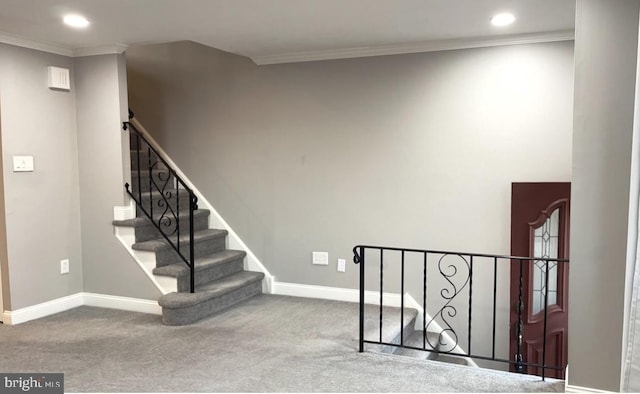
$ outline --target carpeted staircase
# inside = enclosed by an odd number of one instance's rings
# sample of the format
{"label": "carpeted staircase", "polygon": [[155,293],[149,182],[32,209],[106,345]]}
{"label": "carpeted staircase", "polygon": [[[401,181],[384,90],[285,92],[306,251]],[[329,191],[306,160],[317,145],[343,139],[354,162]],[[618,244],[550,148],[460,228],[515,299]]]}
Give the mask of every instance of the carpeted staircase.
{"label": "carpeted staircase", "polygon": [[[400,327],[400,308],[385,307],[382,336],[384,342],[400,345],[401,341],[404,346],[429,349],[435,351],[426,351],[386,345],[368,345],[368,347],[379,352],[403,356],[421,360],[430,360],[462,365],[478,367],[476,363],[470,358],[456,355],[445,350],[452,346],[445,346],[440,341],[440,335],[435,332],[427,331],[424,340],[425,331],[415,329],[418,314],[415,309],[405,308],[404,319]],[[365,339],[377,341],[380,336],[379,329],[379,323],[377,319],[377,313],[370,313],[365,323]]]}
{"label": "carpeted staircase", "polygon": [[[134,149],[131,154],[132,179],[131,188],[135,196],[141,195],[142,205],[148,213],[152,211],[153,223],[148,219],[140,208],[136,208],[136,217],[132,219],[114,221],[113,225],[133,228],[135,233],[135,242],[131,247],[134,251],[149,252],[155,254],[155,268],[151,269],[154,276],[173,278],[176,283],[170,286],[171,291],[161,289],[165,294],[159,298],[158,303],[162,308],[162,322],[167,325],[183,325],[193,323],[256,295],[262,293],[263,273],[243,270],[245,251],[226,249],[227,230],[209,229],[209,211],[202,209],[194,210],[194,216],[195,293],[190,293],[190,269],[160,232],[155,224],[159,224],[163,230],[181,251],[185,257],[189,258],[189,200],[187,190],[176,190],[176,182],[166,167],[161,164],[155,165],[152,171],[136,171],[140,162],[140,168],[149,168],[148,163],[154,163],[158,161],[153,152],[150,159],[146,150],[139,152]],[[178,222],[180,231],[173,231]]]}

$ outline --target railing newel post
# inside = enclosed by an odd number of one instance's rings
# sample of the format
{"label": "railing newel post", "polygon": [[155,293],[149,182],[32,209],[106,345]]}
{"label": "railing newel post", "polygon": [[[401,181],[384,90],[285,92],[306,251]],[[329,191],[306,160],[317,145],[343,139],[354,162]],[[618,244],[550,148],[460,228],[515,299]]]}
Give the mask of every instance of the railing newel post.
{"label": "railing newel post", "polygon": [[549,275],[549,260],[545,258],[545,273],[544,308],[543,336],[542,361],[542,380],[545,381],[546,355],[547,328],[548,304],[548,297]]}
{"label": "railing newel post", "polygon": [[[196,204],[196,200],[194,194],[190,191],[189,227],[189,234],[190,256],[190,292],[193,293],[195,292],[195,267],[194,244],[194,208]],[[178,244],[180,241],[178,239]]]}

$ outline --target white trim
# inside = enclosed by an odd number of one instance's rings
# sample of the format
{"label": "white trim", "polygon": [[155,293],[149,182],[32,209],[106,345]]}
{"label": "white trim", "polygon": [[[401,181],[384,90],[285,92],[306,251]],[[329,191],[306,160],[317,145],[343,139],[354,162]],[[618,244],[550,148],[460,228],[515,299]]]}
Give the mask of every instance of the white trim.
{"label": "white trim", "polygon": [[[156,256],[154,252],[133,250],[132,246],[135,242],[135,229],[131,227],[119,226],[114,226],[114,233],[116,237],[138,265],[156,287],[163,295],[168,293],[177,292],[178,286],[177,278],[152,274],[153,270],[156,266]],[[117,208],[124,208],[122,207],[114,207],[114,215]]]}
{"label": "white trim", "polygon": [[610,391],[601,390],[592,388],[588,388],[579,386],[571,385],[566,385],[565,389],[565,393],[614,393]]}
{"label": "white trim", "polygon": [[[300,297],[333,300],[358,303],[359,301],[359,290],[353,289],[331,287],[281,282],[274,282],[273,294]],[[400,307],[400,294],[384,292],[383,295],[383,304],[387,306]],[[379,304],[379,292],[369,291],[365,291],[365,304]]]}
{"label": "white trim", "polygon": [[77,57],[92,56],[110,54],[120,54],[124,52],[129,46],[122,44],[114,44],[112,45],[106,45],[94,47],[77,48],[72,50],[72,56]]}
{"label": "white trim", "polygon": [[269,273],[265,266],[242,240],[204,196],[194,185],[156,141],[135,118],[130,121],[145,137],[149,142],[176,172],[194,192],[198,198],[198,203],[204,208],[210,211],[209,222],[209,226],[213,228],[220,228],[228,231],[227,241],[229,249],[235,249],[244,250],[247,254],[246,258],[245,269],[264,273],[265,277],[263,281],[263,292],[269,294],[273,292],[275,277]]}
{"label": "white trim", "polygon": [[2,290],[3,288],[2,279],[1,266],[0,268],[0,322],[4,322],[5,317],[4,316],[4,307]]}
{"label": "white trim", "polygon": [[126,297],[81,292],[75,294],[31,306],[12,311],[5,311],[3,315],[3,323],[9,325],[16,325],[58,313],[84,305],[98,307],[153,314],[157,315],[161,315],[161,308],[156,301]]}
{"label": "white trim", "polygon": [[44,317],[83,305],[83,298],[82,293],[77,293],[72,295],[56,299],[42,303],[27,307],[12,311],[5,311],[3,315],[3,323],[9,325],[13,325],[22,323]]}
{"label": "white trim", "polygon": [[129,206],[114,206],[114,220],[124,220],[131,219],[135,218],[136,212],[135,208],[135,204],[129,196]]}
{"label": "white trim", "polygon": [[441,40],[420,42],[416,43],[378,46],[315,51],[286,53],[273,55],[263,55],[251,56],[252,61],[259,65],[326,60],[400,54],[428,52],[463,49],[500,46],[574,40],[575,36],[574,30],[563,30],[543,33],[508,35],[489,37]]}
{"label": "white trim", "polygon": [[4,32],[0,32],[0,43],[51,53],[69,57],[76,57],[91,56],[109,54],[122,54],[129,46],[122,44],[105,45],[93,47],[75,48],[71,48],[68,46],[42,41],[31,40]]}
{"label": "white trim", "polygon": [[157,301],[127,297],[109,295],[92,293],[83,293],[84,305],[96,307],[115,309],[136,312],[158,315],[162,315],[162,308],[159,306]]}
{"label": "white trim", "polygon": [[73,57],[73,50],[65,46],[27,39],[13,35],[4,32],[0,32],[0,43],[3,43],[15,46],[51,53],[69,57]]}

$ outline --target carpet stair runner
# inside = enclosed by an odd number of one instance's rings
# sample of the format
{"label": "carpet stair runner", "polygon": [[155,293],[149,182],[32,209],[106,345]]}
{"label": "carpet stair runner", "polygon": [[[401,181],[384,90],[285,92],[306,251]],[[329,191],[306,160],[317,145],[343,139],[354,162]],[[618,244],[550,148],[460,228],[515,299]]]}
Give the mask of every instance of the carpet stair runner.
{"label": "carpet stair runner", "polygon": [[[209,211],[204,209],[194,210],[195,293],[190,293],[190,271],[188,266],[155,226],[137,206],[137,218],[114,221],[114,225],[135,228],[135,242],[132,246],[132,250],[155,252],[156,266],[153,270],[154,275],[176,278],[178,291],[165,294],[157,300],[162,309],[162,323],[168,325],[182,325],[194,323],[256,295],[262,293],[263,273],[243,270],[246,251],[225,249],[228,231],[208,228]],[[147,163],[154,161],[154,157],[149,158],[145,152],[131,151],[132,178],[131,187],[135,195],[138,190],[142,190],[142,206],[152,215],[154,222],[163,224],[179,222],[180,234],[172,234],[169,238],[175,243],[186,258],[190,257],[189,238],[189,202],[188,193],[184,190],[176,190],[174,177],[161,163],[151,171],[137,171],[138,157],[142,168],[147,168]],[[171,217],[171,221],[162,222],[163,217]],[[160,196],[165,195],[168,205]],[[172,212],[176,212],[177,221]],[[163,190],[162,194],[157,190]]]}

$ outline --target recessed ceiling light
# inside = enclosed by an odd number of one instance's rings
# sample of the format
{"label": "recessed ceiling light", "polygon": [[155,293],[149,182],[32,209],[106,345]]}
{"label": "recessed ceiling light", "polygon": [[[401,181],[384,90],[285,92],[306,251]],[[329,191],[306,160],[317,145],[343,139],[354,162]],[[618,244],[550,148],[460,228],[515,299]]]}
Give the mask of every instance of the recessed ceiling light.
{"label": "recessed ceiling light", "polygon": [[515,21],[515,17],[513,14],[509,13],[501,13],[496,15],[491,18],[491,23],[495,26],[500,26],[498,27],[506,26],[511,24]]}
{"label": "recessed ceiling light", "polygon": [[69,26],[76,28],[85,28],[89,25],[89,21],[84,17],[80,15],[66,15],[63,19],[64,23]]}

